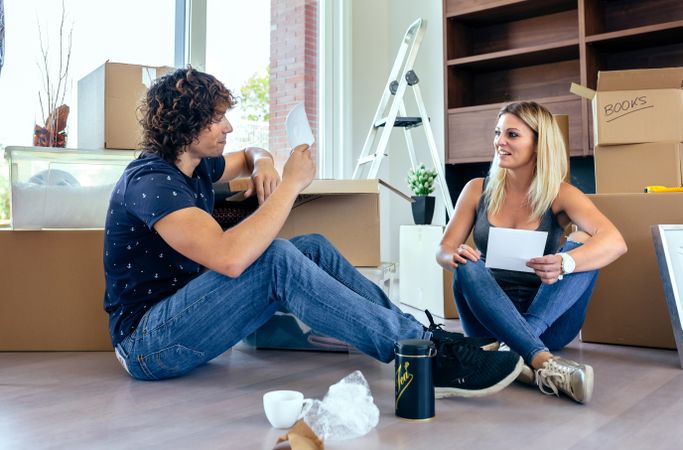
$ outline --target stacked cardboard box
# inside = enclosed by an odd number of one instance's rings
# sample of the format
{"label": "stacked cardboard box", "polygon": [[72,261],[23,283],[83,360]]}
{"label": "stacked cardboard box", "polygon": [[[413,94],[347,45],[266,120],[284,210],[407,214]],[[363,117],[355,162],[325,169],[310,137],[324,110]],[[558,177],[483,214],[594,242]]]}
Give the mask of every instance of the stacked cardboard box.
{"label": "stacked cardboard box", "polygon": [[673,187],[682,185],[683,163],[683,143],[670,141],[668,142],[656,142],[637,144],[615,145],[606,145],[597,147],[594,154],[596,186],[596,192],[601,194],[616,193],[643,193],[646,186],[664,186]]}
{"label": "stacked cardboard box", "polygon": [[582,341],[663,348],[675,348],[675,342],[652,239],[651,226],[657,224],[683,224],[683,193],[663,193],[657,194],[635,193],[619,194],[599,194],[592,196],[592,200],[600,211],[607,216],[621,232],[629,248],[626,254],[600,271],[581,334]]}
{"label": "stacked cardboard box", "polygon": [[683,194],[644,194],[644,187],[655,185],[673,187],[683,185],[683,68],[599,72],[597,92],[573,86],[573,92],[592,99],[594,125],[596,194],[592,199],[598,207],[620,230],[629,248],[629,253],[601,271],[582,331],[582,339],[586,341],[670,348],[676,348],[651,237],[650,225],[666,223],[683,223]]}
{"label": "stacked cardboard box", "polygon": [[573,84],[572,92],[592,100],[593,124],[595,150],[596,193],[613,193],[642,192],[648,185],[680,186],[683,182],[681,159],[683,136],[683,68],[665,68],[599,72],[596,92]]}
{"label": "stacked cardboard box", "polygon": [[172,67],[162,66],[156,67],[107,62],[78,81],[78,144],[80,148],[91,149],[138,149],[141,139],[141,129],[138,122],[137,108],[151,84],[155,79],[173,70]]}
{"label": "stacked cardboard box", "polygon": [[108,318],[103,308],[103,300],[105,281],[102,261],[104,235],[102,230],[46,230],[30,231],[0,230],[0,252],[4,257],[0,262],[0,284],[3,290],[0,300],[0,351],[112,351],[108,328]]}

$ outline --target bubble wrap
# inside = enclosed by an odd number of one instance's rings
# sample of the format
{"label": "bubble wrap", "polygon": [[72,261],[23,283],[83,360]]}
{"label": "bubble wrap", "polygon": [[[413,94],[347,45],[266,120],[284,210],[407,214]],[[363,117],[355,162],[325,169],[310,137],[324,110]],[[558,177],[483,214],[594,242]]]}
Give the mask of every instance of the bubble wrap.
{"label": "bubble wrap", "polygon": [[321,439],[330,441],[351,439],[365,435],[377,425],[379,420],[379,410],[374,403],[367,381],[360,371],[355,371],[330,387],[323,400],[312,400],[303,417],[306,422]]}

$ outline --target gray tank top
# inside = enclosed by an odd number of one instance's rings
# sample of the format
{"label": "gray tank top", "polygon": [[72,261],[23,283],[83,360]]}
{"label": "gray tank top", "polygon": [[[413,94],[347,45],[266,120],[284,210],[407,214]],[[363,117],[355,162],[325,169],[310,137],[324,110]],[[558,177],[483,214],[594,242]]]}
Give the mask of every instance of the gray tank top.
{"label": "gray tank top", "polygon": [[[541,283],[540,279],[533,273],[513,271],[498,269],[491,269],[495,279],[504,291],[515,301],[527,301],[532,299]],[[482,253],[482,257],[485,262],[488,242],[489,229],[494,226],[490,224],[487,215],[487,204],[483,191],[477,206],[473,234],[475,244]],[[547,231],[548,235],[545,248],[544,255],[556,253],[560,247],[560,241],[565,232],[550,207],[543,215],[536,231]],[[484,179],[484,188],[488,179]]]}

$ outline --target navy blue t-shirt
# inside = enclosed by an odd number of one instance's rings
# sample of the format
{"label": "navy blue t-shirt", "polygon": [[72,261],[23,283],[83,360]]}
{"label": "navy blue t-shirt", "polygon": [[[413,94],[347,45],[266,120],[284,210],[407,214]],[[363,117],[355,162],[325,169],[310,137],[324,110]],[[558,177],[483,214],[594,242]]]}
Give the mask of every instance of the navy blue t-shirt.
{"label": "navy blue t-shirt", "polygon": [[109,316],[109,328],[114,346],[135,330],[141,318],[150,307],[174,293],[200,274],[202,266],[173,250],[152,227],[156,222],[172,212],[189,207],[198,207],[210,213],[213,209],[214,199],[213,183],[222,177],[225,167],[224,157],[203,159],[196,168],[192,177],[187,177],[174,165],[153,154],[144,154],[139,158],[130,163],[113,189],[106,220],[104,248],[105,290],[104,307]]}

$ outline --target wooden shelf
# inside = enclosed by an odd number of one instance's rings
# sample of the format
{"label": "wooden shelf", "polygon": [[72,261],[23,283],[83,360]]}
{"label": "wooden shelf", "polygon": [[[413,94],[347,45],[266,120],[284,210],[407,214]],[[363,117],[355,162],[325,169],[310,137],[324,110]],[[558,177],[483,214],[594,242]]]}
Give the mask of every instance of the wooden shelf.
{"label": "wooden shelf", "polygon": [[625,49],[629,46],[636,46],[640,48],[666,43],[679,42],[683,42],[683,20],[677,20],[663,23],[604,33],[586,36],[586,43],[591,44],[599,48],[608,50],[619,49]]}
{"label": "wooden shelf", "polygon": [[[459,1],[445,0],[446,5],[445,14],[446,18],[455,18],[472,23],[486,22],[491,23],[514,20],[522,18],[545,15],[576,8],[576,0],[504,0],[464,2]],[[457,5],[467,3],[471,4],[458,9]]]}
{"label": "wooden shelf", "polygon": [[[507,102],[448,109],[447,122],[449,130],[449,149],[457,149],[456,152],[448,152],[446,159],[447,163],[462,163],[485,162],[492,160],[493,152],[492,144],[493,138],[493,132],[498,112]],[[570,155],[575,156],[583,154],[582,140],[581,99],[573,94],[554,97],[532,98],[528,100],[533,100],[544,105],[554,114],[568,114],[570,121],[569,131]]]}
{"label": "wooden shelf", "polygon": [[443,0],[443,6],[446,142],[446,159],[449,164],[491,161],[492,131],[498,111],[504,104],[514,101],[535,99],[556,114],[568,114],[570,118],[570,143],[572,156],[592,154],[591,112],[589,102],[568,93],[572,81],[595,88],[598,71],[683,65],[683,0]]}
{"label": "wooden shelf", "polygon": [[474,70],[504,69],[508,69],[566,60],[571,59],[578,59],[579,55],[579,43],[578,39],[574,39],[554,43],[537,45],[530,47],[502,51],[486,54],[452,59],[447,61],[447,65],[451,67]]}
{"label": "wooden shelf", "polygon": [[[450,114],[453,113],[461,113],[474,112],[493,109],[499,109],[509,102],[501,102],[497,103],[494,103],[454,108],[450,108],[446,111]],[[541,104],[564,102],[576,100],[579,98],[574,95],[548,97],[529,99]]]}
{"label": "wooden shelf", "polygon": [[448,19],[445,24],[446,30],[446,58],[450,60],[455,59],[473,57],[495,57],[498,52],[511,52],[515,54],[529,53],[539,46],[545,47],[549,46],[559,48],[563,46],[574,44],[578,46],[579,40],[579,31],[577,25],[578,9],[568,10],[543,16],[525,17],[516,20],[494,23],[489,22],[473,23],[457,18]]}

